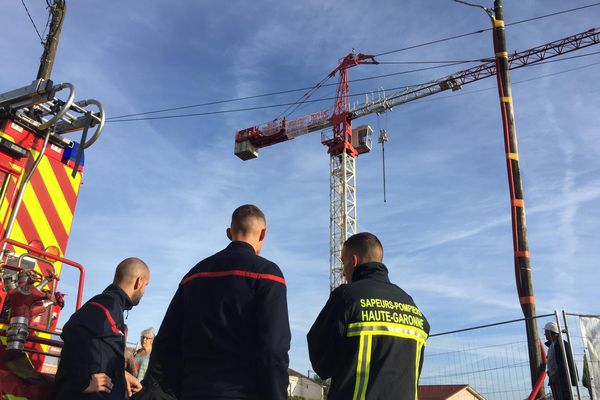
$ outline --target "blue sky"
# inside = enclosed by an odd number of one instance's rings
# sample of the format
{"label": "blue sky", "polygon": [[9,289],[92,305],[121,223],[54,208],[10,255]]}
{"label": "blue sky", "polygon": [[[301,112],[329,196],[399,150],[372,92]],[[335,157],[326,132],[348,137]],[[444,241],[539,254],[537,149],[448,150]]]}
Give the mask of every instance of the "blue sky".
{"label": "blue sky", "polygon": [[[180,278],[199,260],[226,246],[225,230],[233,209],[242,203],[255,203],[267,213],[269,232],[263,255],[279,264],[287,279],[292,334],[291,367],[304,372],[310,368],[304,337],[328,295],[329,197],[328,156],[317,132],[261,151],[259,159],[243,162],[233,155],[234,131],[276,118],[282,107],[254,111],[152,121],[109,123],[99,141],[86,152],[86,168],[67,256],[87,266],[86,300],[109,283],[116,264],[126,256],[139,256],[148,262],[154,275],[142,303],[130,313],[127,322],[133,335],[150,325],[157,328]],[[488,27],[490,22],[482,11],[445,0],[360,2],[327,0],[295,2],[196,1],[92,2],[82,0],[70,3],[52,79],[75,83],[79,98],[98,98],[113,116],[312,86],[325,77],[352,48],[364,53],[379,53]],[[357,159],[358,230],[371,231],[382,239],[392,280],[411,294],[437,332],[520,317],[514,280],[509,201],[500,115],[494,79],[466,85],[461,91],[441,94],[395,108],[391,113],[354,122],[388,129],[390,140],[386,145],[387,203],[383,203],[380,147]],[[597,303],[600,213],[599,54],[515,71],[511,74],[536,298],[539,314],[559,309],[583,313],[598,313]],[[25,85],[35,78],[42,46],[19,0],[2,2],[3,30],[0,93]],[[520,51],[596,27],[600,6],[507,28],[508,50]],[[493,55],[490,32],[385,56],[380,61],[425,61],[482,59]],[[464,65],[351,83],[351,94],[435,80],[470,65]],[[505,19],[510,22],[584,5],[590,1],[506,1]],[[187,110],[198,113],[295,101],[300,92]],[[351,79],[404,71],[423,65],[365,65],[349,70]],[[25,0],[36,23],[42,30],[46,20],[45,1]],[[303,105],[296,116],[332,107],[332,101]],[[75,275],[63,275],[63,290],[70,290],[71,310]],[[333,96],[334,85],[318,91],[316,98]],[[600,51],[595,46],[571,55]]]}

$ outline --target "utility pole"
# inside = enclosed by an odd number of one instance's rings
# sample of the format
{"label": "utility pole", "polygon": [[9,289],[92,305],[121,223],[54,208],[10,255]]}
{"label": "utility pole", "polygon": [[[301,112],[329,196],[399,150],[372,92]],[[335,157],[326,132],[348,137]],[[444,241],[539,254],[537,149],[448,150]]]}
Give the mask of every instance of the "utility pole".
{"label": "utility pole", "polygon": [[54,0],[54,2],[50,9],[52,16],[48,34],[44,46],[44,51],[41,58],[37,78],[46,80],[50,79],[62,28],[63,23],[66,12],[66,4],[65,0]]}
{"label": "utility pole", "polygon": [[[508,178],[510,194],[515,271],[516,281],[520,304],[525,318],[532,387],[546,367],[542,361],[541,348],[537,327],[535,301],[532,282],[530,259],[528,248],[524,197],[520,171],[513,103],[509,72],[509,66],[505,32],[505,25],[503,15],[502,0],[495,0],[493,14],[489,13],[493,24],[493,33],[497,81],[502,117]],[[537,398],[542,398],[544,393],[542,388]]]}

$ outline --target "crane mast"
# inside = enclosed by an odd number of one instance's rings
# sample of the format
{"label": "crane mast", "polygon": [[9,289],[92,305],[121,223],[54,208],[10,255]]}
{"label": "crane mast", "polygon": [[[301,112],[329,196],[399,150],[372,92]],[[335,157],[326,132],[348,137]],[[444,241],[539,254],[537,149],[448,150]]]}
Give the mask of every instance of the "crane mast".
{"label": "crane mast", "polygon": [[[335,105],[332,113],[327,109],[290,120],[284,117],[265,124],[236,131],[234,153],[244,161],[258,157],[259,149],[293,139],[304,134],[332,128],[332,136],[328,137],[322,133],[322,143],[327,146],[330,157],[330,291],[344,282],[341,248],[347,237],[357,232],[356,175],[356,156],[370,151],[372,129],[366,125],[352,129],[352,120],[372,114],[380,114],[400,105],[448,90],[457,91],[464,85],[496,75],[497,71],[495,60],[491,60],[480,65],[454,73],[445,77],[420,84],[406,87],[394,93],[374,99],[367,98],[365,102],[352,108],[349,107],[349,101],[347,69],[360,64],[378,64],[372,55],[350,53],[341,60],[337,68],[330,73],[329,78],[339,74]],[[508,56],[508,69],[516,69],[600,43],[600,35],[597,29],[592,29],[518,53]]]}
{"label": "crane mast", "polygon": [[378,64],[371,55],[358,54],[350,53],[342,60],[337,68],[330,73],[329,77],[339,74],[335,106],[331,120],[333,126],[331,139],[322,135],[322,143],[327,146],[330,158],[330,287],[331,291],[344,282],[343,265],[341,258],[342,247],[347,238],[357,232],[356,183],[356,156],[369,150],[353,145],[352,121],[350,117],[348,83],[348,68],[361,64]]}

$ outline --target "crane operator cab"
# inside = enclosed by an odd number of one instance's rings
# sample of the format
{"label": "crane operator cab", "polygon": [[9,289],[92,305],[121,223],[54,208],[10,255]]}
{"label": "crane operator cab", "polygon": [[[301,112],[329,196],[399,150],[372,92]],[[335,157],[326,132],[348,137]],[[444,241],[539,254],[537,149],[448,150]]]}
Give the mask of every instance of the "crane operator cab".
{"label": "crane operator cab", "polygon": [[352,129],[352,145],[358,152],[358,154],[362,154],[370,152],[372,145],[372,135],[373,129],[368,125],[363,125]]}

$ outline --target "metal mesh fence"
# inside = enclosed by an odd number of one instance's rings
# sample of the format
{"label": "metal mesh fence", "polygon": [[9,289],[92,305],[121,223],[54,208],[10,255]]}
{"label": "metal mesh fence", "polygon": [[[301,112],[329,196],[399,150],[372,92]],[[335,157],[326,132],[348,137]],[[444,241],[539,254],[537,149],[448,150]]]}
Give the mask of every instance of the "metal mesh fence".
{"label": "metal mesh fence", "polygon": [[[575,398],[579,398],[585,400],[591,399],[592,397],[590,392],[583,384],[584,344],[579,322],[579,314],[574,314],[564,313],[561,317],[561,323],[563,323],[563,328],[566,328],[568,332],[569,341],[571,345],[574,361],[576,368],[577,386],[573,388]],[[599,385],[592,381],[593,384]],[[596,370],[598,369],[596,364]]]}
{"label": "metal mesh fence", "polygon": [[[436,390],[449,393],[453,390],[462,392],[464,398],[499,400],[527,399],[532,389],[524,318],[455,331],[431,335],[427,343],[423,368],[420,380],[420,398],[427,398],[426,392]],[[554,313],[536,317],[542,341],[546,341],[543,337],[543,326],[550,321],[555,321]]]}

